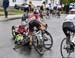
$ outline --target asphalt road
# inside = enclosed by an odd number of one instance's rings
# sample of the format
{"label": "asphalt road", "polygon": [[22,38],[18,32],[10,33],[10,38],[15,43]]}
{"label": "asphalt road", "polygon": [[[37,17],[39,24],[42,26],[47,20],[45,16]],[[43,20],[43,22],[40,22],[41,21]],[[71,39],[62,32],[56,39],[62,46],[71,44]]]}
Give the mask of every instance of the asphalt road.
{"label": "asphalt road", "polygon": [[45,53],[42,57],[38,55],[36,51],[35,52],[34,47],[31,52],[27,49],[18,49],[16,50],[17,51],[13,50],[14,46],[13,39],[12,41],[11,27],[13,25],[19,25],[20,23],[20,19],[7,21],[0,22],[0,58],[62,58],[60,52],[60,45],[61,41],[65,36],[63,32],[62,31],[62,24],[65,16],[61,16],[61,18],[53,17],[52,17],[49,19],[45,19],[45,21],[48,25],[48,30],[51,34],[53,38],[54,41],[52,49],[45,52]]}

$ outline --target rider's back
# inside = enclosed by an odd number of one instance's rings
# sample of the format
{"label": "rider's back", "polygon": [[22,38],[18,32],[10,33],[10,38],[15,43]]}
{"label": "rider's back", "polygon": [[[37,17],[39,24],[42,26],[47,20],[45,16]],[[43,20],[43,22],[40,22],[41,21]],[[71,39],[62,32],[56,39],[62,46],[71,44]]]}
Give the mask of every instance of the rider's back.
{"label": "rider's back", "polygon": [[75,26],[75,14],[70,14],[66,16],[64,22],[73,22]]}

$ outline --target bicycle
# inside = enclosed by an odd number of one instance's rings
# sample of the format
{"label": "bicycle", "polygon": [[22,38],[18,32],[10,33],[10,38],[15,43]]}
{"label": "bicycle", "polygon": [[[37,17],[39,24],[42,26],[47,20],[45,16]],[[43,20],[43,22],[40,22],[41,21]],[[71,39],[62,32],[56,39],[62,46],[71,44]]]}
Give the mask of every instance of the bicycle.
{"label": "bicycle", "polygon": [[74,48],[75,46],[73,42],[72,43],[73,37],[73,33],[69,31],[70,33],[70,41],[69,42],[70,48],[65,47],[66,45],[66,38],[65,38],[61,41],[60,50],[60,51],[62,58],[69,58],[74,51],[75,49]]}
{"label": "bicycle", "polygon": [[[53,44],[53,39],[50,33],[45,30],[45,31],[38,30],[40,31],[36,30],[35,30],[33,34],[33,45],[35,50],[36,50],[38,54],[43,55],[44,53],[44,48],[48,50],[52,48]],[[45,34],[48,36],[50,37],[48,38],[46,37]],[[49,43],[48,41],[49,39]]]}
{"label": "bicycle", "polygon": [[13,41],[15,38],[15,34],[16,36],[15,29],[16,28],[18,28],[16,26],[12,26],[12,31]]}

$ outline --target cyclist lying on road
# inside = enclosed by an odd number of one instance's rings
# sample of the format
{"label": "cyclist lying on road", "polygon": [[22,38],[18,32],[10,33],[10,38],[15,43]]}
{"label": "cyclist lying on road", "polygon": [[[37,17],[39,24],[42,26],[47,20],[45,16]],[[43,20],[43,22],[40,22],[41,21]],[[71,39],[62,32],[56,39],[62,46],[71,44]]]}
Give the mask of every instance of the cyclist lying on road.
{"label": "cyclist lying on road", "polygon": [[18,41],[22,41],[23,39],[22,35],[24,35],[22,34],[28,32],[28,31],[27,27],[23,26],[24,25],[19,25],[18,28],[15,33],[16,35],[15,41],[17,44]]}

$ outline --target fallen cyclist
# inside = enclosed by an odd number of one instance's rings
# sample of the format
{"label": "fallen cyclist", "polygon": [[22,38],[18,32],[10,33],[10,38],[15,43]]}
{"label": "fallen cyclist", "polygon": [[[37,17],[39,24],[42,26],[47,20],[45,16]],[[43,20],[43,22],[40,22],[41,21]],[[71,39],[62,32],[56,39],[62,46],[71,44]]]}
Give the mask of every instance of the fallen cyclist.
{"label": "fallen cyclist", "polygon": [[25,36],[28,31],[27,27],[23,26],[24,25],[19,25],[18,28],[15,33],[16,34],[15,37],[15,42],[16,44],[20,44],[24,38],[24,34]]}

